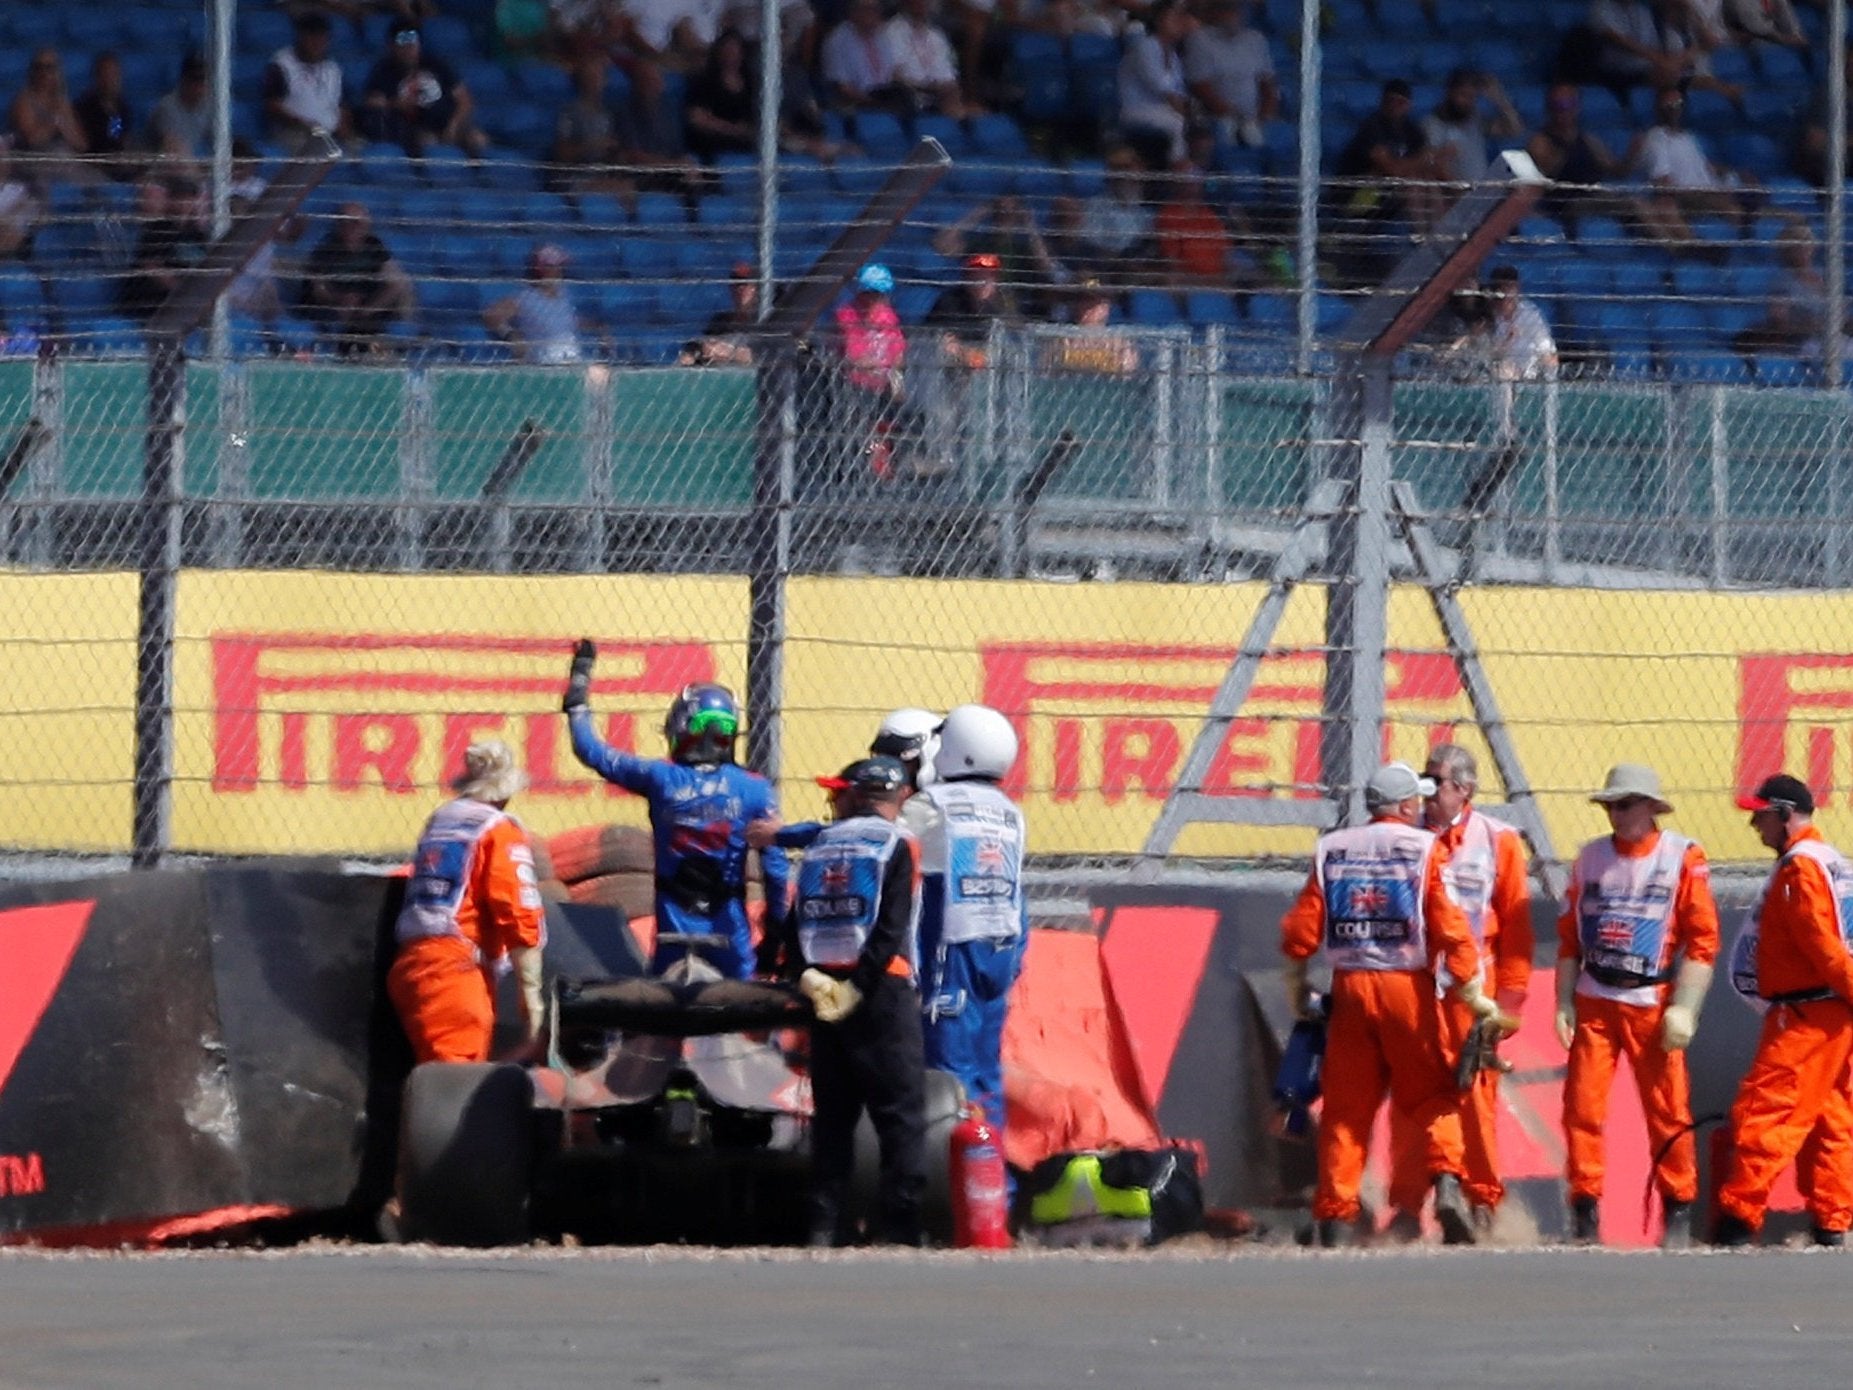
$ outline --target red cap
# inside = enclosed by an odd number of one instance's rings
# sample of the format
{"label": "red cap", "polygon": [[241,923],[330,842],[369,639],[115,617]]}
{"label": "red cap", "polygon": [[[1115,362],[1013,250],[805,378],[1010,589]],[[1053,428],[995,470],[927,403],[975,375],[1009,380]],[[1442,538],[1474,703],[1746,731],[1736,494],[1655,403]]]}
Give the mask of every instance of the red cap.
{"label": "red cap", "polygon": [[975,253],[966,257],[964,263],[966,267],[975,269],[996,270],[1001,269],[1001,261],[998,255],[990,253]]}

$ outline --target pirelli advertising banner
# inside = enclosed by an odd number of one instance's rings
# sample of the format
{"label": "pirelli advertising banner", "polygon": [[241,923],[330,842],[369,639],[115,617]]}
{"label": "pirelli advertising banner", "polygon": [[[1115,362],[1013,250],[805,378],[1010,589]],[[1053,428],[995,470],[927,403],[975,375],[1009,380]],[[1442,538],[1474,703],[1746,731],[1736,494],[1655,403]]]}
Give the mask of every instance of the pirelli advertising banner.
{"label": "pirelli advertising banner", "polygon": [[[691,679],[743,685],[748,592],[744,579],[617,577],[429,577],[197,572],[182,577],[179,608],[174,845],[183,852],[403,854],[471,739],[494,732],[514,745],[533,783],[514,809],[543,834],[594,821],[642,821],[641,804],[586,775],[572,759],[557,706],[572,640],[583,632],[601,643],[594,703],[610,741],[655,756],[667,701]],[[822,812],[811,777],[853,757],[887,708],[984,700],[1011,715],[1025,744],[1014,778],[1038,853],[1123,854],[1140,849],[1261,596],[1262,585],[1057,584],[830,578],[792,584],[784,700],[787,815]],[[1585,796],[1613,761],[1645,761],[1659,768],[1680,825],[1724,860],[1763,859],[1731,796],[1781,766],[1815,786],[1829,836],[1853,838],[1847,788],[1853,784],[1853,606],[1840,597],[1482,588],[1461,592],[1492,681],[1561,850],[1602,828]],[[0,576],[0,600],[11,617],[0,675],[0,847],[121,851],[129,841],[135,590],[132,576]],[[1323,594],[1310,588],[1295,595],[1251,695],[1213,761],[1208,789],[1232,796],[1310,796],[1317,778]],[[1425,593],[1399,589],[1391,606],[1385,751],[1414,761],[1446,737],[1485,751]],[[1245,855],[1305,853],[1306,831],[1204,826],[1185,833],[1180,853]],[[1503,795],[1488,767],[1486,800]]]}

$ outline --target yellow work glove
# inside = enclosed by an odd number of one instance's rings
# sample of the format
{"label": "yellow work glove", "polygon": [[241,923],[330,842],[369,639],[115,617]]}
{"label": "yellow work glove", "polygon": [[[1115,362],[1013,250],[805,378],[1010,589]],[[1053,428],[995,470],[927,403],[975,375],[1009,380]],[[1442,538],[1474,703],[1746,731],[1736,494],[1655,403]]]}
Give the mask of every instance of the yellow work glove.
{"label": "yellow work glove", "polygon": [[1299,1020],[1309,1020],[1315,1017],[1311,1004],[1312,992],[1308,979],[1309,963],[1308,959],[1287,957],[1283,972],[1287,989],[1289,1006],[1294,1017]]}
{"label": "yellow work glove", "polygon": [[516,948],[510,951],[510,961],[518,982],[522,1013],[527,1037],[531,1039],[538,1036],[542,1030],[545,1015],[542,967],[542,951],[538,948]]}
{"label": "yellow work glove", "polygon": [[1567,1050],[1571,1047],[1575,1032],[1575,984],[1580,971],[1579,962],[1574,959],[1559,959],[1556,968],[1556,996],[1555,1029],[1560,1044]]}
{"label": "yellow work glove", "polygon": [[1664,1013],[1662,1023],[1662,1044],[1668,1052],[1682,1051],[1690,1044],[1696,1032],[1699,1012],[1713,976],[1713,966],[1685,960],[1681,965],[1670,1002]]}

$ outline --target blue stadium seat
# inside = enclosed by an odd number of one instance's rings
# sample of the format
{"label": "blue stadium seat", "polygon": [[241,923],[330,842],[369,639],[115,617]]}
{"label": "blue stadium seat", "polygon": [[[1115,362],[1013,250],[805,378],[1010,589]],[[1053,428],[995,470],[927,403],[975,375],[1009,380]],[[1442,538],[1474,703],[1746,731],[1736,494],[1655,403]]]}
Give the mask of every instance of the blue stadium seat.
{"label": "blue stadium seat", "polygon": [[738,235],[743,228],[750,228],[756,223],[756,204],[746,198],[711,195],[699,201],[696,221],[704,227],[711,228],[724,235]]}
{"label": "blue stadium seat", "polygon": [[476,50],[476,45],[468,24],[463,20],[442,15],[434,15],[420,21],[422,47],[454,64],[465,58]]}
{"label": "blue stadium seat", "polygon": [[1191,324],[1199,326],[1231,326],[1241,322],[1234,299],[1229,293],[1206,291],[1192,291],[1185,295],[1185,316]]}
{"label": "blue stadium seat", "polygon": [[0,308],[9,320],[22,319],[36,320],[44,314],[44,301],[39,277],[24,266],[0,269]]}
{"label": "blue stadium seat", "polygon": [[919,323],[931,309],[941,293],[939,286],[927,284],[903,284],[897,287],[894,298],[895,311],[905,324]]}
{"label": "blue stadium seat", "polygon": [[145,339],[140,327],[131,321],[108,315],[80,318],[67,323],[66,330],[73,340],[74,350],[85,355],[108,356],[137,356],[145,352]]}
{"label": "blue stadium seat", "polygon": [[1094,34],[1076,34],[1070,41],[1069,51],[1072,62],[1077,68],[1086,67],[1117,66],[1122,56],[1120,41],[1113,36]]}
{"label": "blue stadium seat", "polygon": [[1133,323],[1145,326],[1163,327],[1177,325],[1183,320],[1175,298],[1170,292],[1148,289],[1138,289],[1130,292],[1127,305],[1128,318]]}
{"label": "blue stadium seat", "polygon": [[626,281],[607,284],[597,288],[596,301],[603,319],[621,334],[628,327],[642,324],[654,316],[658,295],[656,284]]}
{"label": "blue stadium seat", "polygon": [[239,7],[236,16],[235,39],[238,51],[259,55],[265,59],[278,50],[291,44],[293,39],[293,27],[290,17],[280,10],[261,8],[247,4]]}
{"label": "blue stadium seat", "polygon": [[637,196],[636,219],[639,226],[677,226],[687,224],[687,211],[682,199],[676,195],[658,192],[646,192]]}
{"label": "blue stadium seat", "polygon": [[1732,352],[1710,348],[1685,352],[1668,356],[1667,375],[1675,381],[1728,384],[1750,384],[1753,379],[1750,366],[1743,358]]}
{"label": "blue stadium seat", "polygon": [[1026,118],[1038,122],[1055,121],[1067,113],[1069,102],[1069,80],[1066,56],[1060,39],[1052,35],[1020,31],[1010,36],[1007,67],[1012,83],[1022,92],[1021,108]]}
{"label": "blue stadium seat", "polygon": [[947,116],[930,114],[917,117],[914,123],[914,134],[916,139],[931,138],[937,140],[955,159],[965,153],[969,143],[965,130],[959,121]]}
{"label": "blue stadium seat", "polygon": [[507,68],[495,61],[474,60],[457,63],[458,75],[474,97],[480,115],[511,100],[519,100],[516,86]]}
{"label": "blue stadium seat", "polygon": [[1101,160],[1077,160],[1070,164],[1067,171],[1068,195],[1080,199],[1095,197],[1105,190],[1105,165]]}
{"label": "blue stadium seat", "polygon": [[622,273],[634,280],[660,279],[672,274],[675,262],[674,253],[669,243],[636,235],[616,239]]}
{"label": "blue stadium seat", "polygon": [[759,162],[756,156],[737,153],[722,153],[717,157],[715,168],[722,192],[728,196],[757,199],[759,184]]}
{"label": "blue stadium seat", "polygon": [[623,202],[613,195],[592,193],[578,195],[577,200],[579,217],[589,228],[622,228],[631,225],[631,215]]}
{"label": "blue stadium seat", "polygon": [[1253,294],[1247,300],[1247,314],[1252,330],[1271,335],[1291,335],[1297,332],[1297,300],[1291,296],[1283,294]]}
{"label": "blue stadium seat", "polygon": [[1317,321],[1319,334],[1330,334],[1342,328],[1349,320],[1362,300],[1334,294],[1322,293],[1318,296]]}
{"label": "blue stadium seat", "polygon": [[1755,46],[1753,57],[1763,75],[1763,86],[1767,91],[1787,87],[1797,91],[1807,91],[1813,86],[1813,79],[1803,58],[1794,50],[1763,42]]}
{"label": "blue stadium seat", "polygon": [[[858,160],[841,160],[832,168],[832,180],[838,191],[856,200],[856,206],[880,187],[890,173],[890,166],[877,162]],[[839,213],[848,211],[838,203]]]}
{"label": "blue stadium seat", "polygon": [[995,159],[1018,159],[1029,155],[1029,146],[1021,128],[1012,117],[1004,113],[990,113],[973,119],[970,126],[971,146],[976,153]]}
{"label": "blue stadium seat", "polygon": [[1756,381],[1767,387],[1799,387],[1813,384],[1813,373],[1809,364],[1796,357],[1763,354],[1755,358],[1754,371]]}
{"label": "blue stadium seat", "polygon": [[1675,263],[1672,274],[1672,293],[1682,298],[1700,300],[1713,300],[1729,295],[1732,291],[1731,281],[1724,268],[1703,261],[1683,260]]}
{"label": "blue stadium seat", "polygon": [[980,161],[966,160],[953,164],[945,183],[955,192],[962,196],[978,199],[995,197],[1013,192],[1017,186],[1016,171],[1012,166]]}
{"label": "blue stadium seat", "polygon": [[878,160],[895,161],[905,156],[912,144],[899,118],[891,113],[883,111],[864,111],[856,114],[851,124],[851,137],[870,156]]}

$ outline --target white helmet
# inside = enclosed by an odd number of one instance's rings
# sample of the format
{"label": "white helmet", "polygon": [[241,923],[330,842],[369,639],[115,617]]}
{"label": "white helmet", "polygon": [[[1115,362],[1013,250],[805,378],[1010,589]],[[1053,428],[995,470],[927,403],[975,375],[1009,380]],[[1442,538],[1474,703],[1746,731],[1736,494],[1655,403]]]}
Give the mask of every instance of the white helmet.
{"label": "white helmet", "polygon": [[884,718],[870,747],[871,755],[895,757],[909,767],[916,788],[927,786],[933,779],[933,765],[939,743],[938,732],[943,719],[939,716],[921,708],[907,707],[892,711]]}
{"label": "white helmet", "polygon": [[971,704],[952,709],[939,731],[939,747],[934,761],[936,777],[942,782],[976,777],[999,782],[1005,777],[1017,758],[1019,747],[1016,732],[1004,715],[987,706]]}

